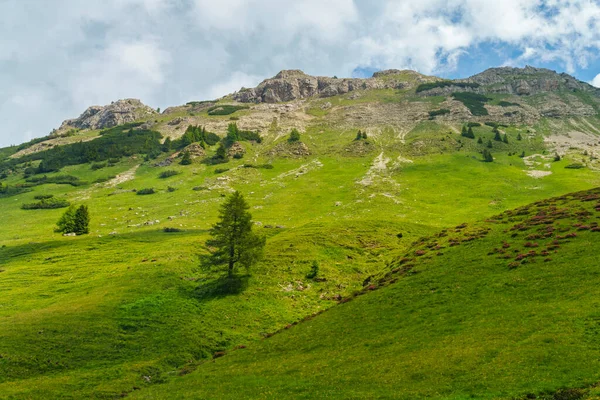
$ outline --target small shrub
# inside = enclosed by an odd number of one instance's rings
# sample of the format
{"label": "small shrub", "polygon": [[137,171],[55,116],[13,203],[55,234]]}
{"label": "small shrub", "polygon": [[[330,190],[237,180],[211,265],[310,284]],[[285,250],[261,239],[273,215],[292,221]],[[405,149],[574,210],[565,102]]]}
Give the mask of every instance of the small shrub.
{"label": "small shrub", "polygon": [[172,233],[183,232],[183,230],[176,228],[165,227],[163,230],[163,232],[168,233]]}
{"label": "small shrub", "polygon": [[239,110],[247,109],[249,108],[248,106],[226,105],[218,105],[216,106],[210,107],[207,111],[208,115],[213,116],[220,116],[229,115],[234,113]]}
{"label": "small shrub", "polygon": [[214,172],[216,173],[214,174],[219,174],[229,171],[229,168],[216,168]]}
{"label": "small shrub", "polygon": [[177,189],[171,186],[168,186],[167,189],[168,192],[173,192],[177,190]]}
{"label": "small shrub", "polygon": [[95,163],[91,164],[91,170],[98,170],[107,167],[107,162],[103,162],[105,163]]}
{"label": "small shrub", "polygon": [[498,104],[499,106],[504,107],[516,106],[518,107],[522,106],[518,103],[511,102],[505,101],[500,101]]}
{"label": "small shrub", "polygon": [[138,195],[147,195],[154,194],[156,193],[154,189],[155,188],[145,188],[140,190],[139,190],[135,193]]}
{"label": "small shrub", "polygon": [[420,84],[416,89],[416,93],[418,93],[429,90],[437,88],[442,88],[449,87],[453,86],[463,88],[478,88],[480,85],[476,83],[461,82],[445,81],[438,81],[440,82],[435,82]]}
{"label": "small shrub", "polygon": [[51,195],[38,195],[34,196],[34,199],[39,200],[45,200],[53,198],[55,196],[50,194]]}
{"label": "small shrub", "polygon": [[192,189],[192,190],[197,191],[201,191],[208,190],[208,188],[203,186],[197,186]]}
{"label": "small shrub", "polygon": [[180,174],[180,172],[179,171],[171,170],[168,170],[164,171],[159,174],[159,178],[163,179],[174,176]]}
{"label": "small shrub", "polygon": [[429,111],[429,118],[430,120],[435,119],[436,116],[445,115],[445,114],[449,114],[452,112],[448,109],[441,109],[437,110]]}
{"label": "small shrub", "polygon": [[564,167],[567,169],[581,169],[586,167],[583,164],[579,163],[573,163],[566,166]]}
{"label": "small shrub", "polygon": [[25,210],[40,209],[50,209],[65,208],[70,206],[70,202],[66,200],[53,198],[45,199],[38,202],[30,203],[25,203],[20,207]]}
{"label": "small shrub", "polygon": [[300,141],[301,138],[300,135],[299,131],[295,128],[293,128],[290,133],[288,140],[289,143],[292,143]]}
{"label": "small shrub", "polygon": [[312,262],[311,269],[309,273],[306,276],[307,279],[315,279],[317,276],[319,272],[319,264],[316,260]]}

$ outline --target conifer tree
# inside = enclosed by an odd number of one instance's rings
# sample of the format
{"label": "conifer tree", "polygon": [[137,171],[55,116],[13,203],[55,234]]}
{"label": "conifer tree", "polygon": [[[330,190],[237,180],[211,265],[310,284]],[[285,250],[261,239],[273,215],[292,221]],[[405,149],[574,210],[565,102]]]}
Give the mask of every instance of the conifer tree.
{"label": "conifer tree", "polygon": [[508,139],[507,134],[504,134],[502,137],[502,141],[506,144],[510,143],[509,142]]}
{"label": "conifer tree", "polygon": [[482,155],[483,153],[483,158],[485,162],[493,162],[493,157],[491,153],[488,149],[484,149]]}
{"label": "conifer tree", "polygon": [[88,234],[89,232],[89,226],[90,218],[89,214],[88,207],[82,204],[75,212],[74,221],[74,231],[77,235]]}
{"label": "conifer tree", "polygon": [[497,141],[502,141],[501,134],[500,136],[500,131],[496,128],[494,128],[493,131],[495,133],[494,140]]}
{"label": "conifer tree", "polygon": [[206,242],[207,246],[214,249],[210,258],[212,266],[222,266],[226,267],[228,277],[230,278],[234,276],[239,265],[247,268],[262,258],[264,247],[266,242],[265,238],[257,235],[252,230],[253,224],[251,214],[247,211],[250,207],[240,192],[236,191],[225,202],[220,208],[219,217],[219,221],[214,225],[210,231],[212,238]]}
{"label": "conifer tree", "polygon": [[491,140],[488,140],[487,145],[486,143],[486,147],[491,149],[492,147],[493,149],[493,145]]}
{"label": "conifer tree", "polygon": [[168,152],[170,151],[172,146],[172,142],[170,138],[171,137],[167,137],[163,143],[162,147],[162,151],[164,152]]}
{"label": "conifer tree", "polygon": [[75,223],[76,209],[74,205],[71,205],[63,214],[57,223],[57,232],[66,233],[75,233]]}
{"label": "conifer tree", "polygon": [[366,131],[363,131],[362,134],[362,139],[365,140],[367,139],[367,135]]}
{"label": "conifer tree", "polygon": [[466,137],[473,139],[475,138],[475,136],[473,130],[471,126],[468,127],[470,128],[468,128]]}
{"label": "conifer tree", "polygon": [[183,154],[182,159],[180,162],[181,165],[188,165],[192,164],[192,161],[190,152],[186,150]]}
{"label": "conifer tree", "polygon": [[288,137],[288,142],[292,143],[295,142],[300,141],[300,135],[299,131],[295,128],[293,128],[290,132],[289,139]]}
{"label": "conifer tree", "polygon": [[521,141],[522,139],[521,133],[518,133],[517,138],[518,141]]}
{"label": "conifer tree", "polygon": [[362,135],[363,135],[360,129],[357,133],[355,140],[357,141],[362,140]]}
{"label": "conifer tree", "polygon": [[479,137],[477,141],[478,144],[483,144],[483,141],[481,137]]}

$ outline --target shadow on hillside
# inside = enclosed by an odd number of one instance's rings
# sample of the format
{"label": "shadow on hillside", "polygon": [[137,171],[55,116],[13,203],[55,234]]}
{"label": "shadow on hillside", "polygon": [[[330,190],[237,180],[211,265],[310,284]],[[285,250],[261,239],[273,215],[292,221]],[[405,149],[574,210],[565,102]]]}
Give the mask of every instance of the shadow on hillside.
{"label": "shadow on hillside", "polygon": [[207,280],[199,285],[194,291],[194,297],[201,301],[217,298],[221,298],[242,293],[247,288],[250,275],[246,275],[238,276],[236,275],[232,277],[222,276],[211,280]]}

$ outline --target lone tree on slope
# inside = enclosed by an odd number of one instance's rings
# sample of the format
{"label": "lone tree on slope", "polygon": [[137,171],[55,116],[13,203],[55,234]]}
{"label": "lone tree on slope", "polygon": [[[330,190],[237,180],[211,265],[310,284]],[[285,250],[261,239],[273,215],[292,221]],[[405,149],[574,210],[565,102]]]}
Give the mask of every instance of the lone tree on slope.
{"label": "lone tree on slope", "polygon": [[210,256],[211,265],[218,266],[226,266],[229,279],[233,277],[238,266],[242,266],[247,268],[262,258],[266,239],[255,234],[252,230],[253,224],[251,218],[251,214],[247,211],[250,207],[244,198],[242,194],[236,191],[225,202],[221,207],[219,215],[219,221],[214,225],[210,231],[212,238],[205,242],[207,246],[215,249]]}
{"label": "lone tree on slope", "polygon": [[87,206],[83,205],[76,209],[74,206],[69,207],[61,217],[57,223],[57,232],[66,233],[73,233],[80,235],[89,233],[89,226],[90,218]]}

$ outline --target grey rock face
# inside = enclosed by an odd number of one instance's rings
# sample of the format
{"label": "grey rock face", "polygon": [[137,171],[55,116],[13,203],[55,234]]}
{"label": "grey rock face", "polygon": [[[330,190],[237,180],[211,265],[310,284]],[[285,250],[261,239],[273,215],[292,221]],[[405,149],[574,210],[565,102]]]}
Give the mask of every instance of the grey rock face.
{"label": "grey rock face", "polygon": [[[393,88],[400,89],[410,85],[398,75],[404,73],[414,74],[419,82],[423,82],[437,78],[429,78],[412,71],[388,70],[375,73],[372,78],[343,78],[317,77],[308,75],[299,70],[285,70],[280,72],[273,78],[265,80],[255,88],[244,88],[233,95],[234,100],[245,103],[272,103],[283,102],[312,97],[330,97],[343,94],[356,90]],[[395,74],[399,76],[394,79]]]}
{"label": "grey rock face", "polygon": [[77,118],[64,121],[59,129],[71,127],[82,129],[103,129],[127,123],[134,122],[157,113],[154,109],[145,105],[138,99],[124,99],[112,103],[106,106],[92,106],[87,109]]}

